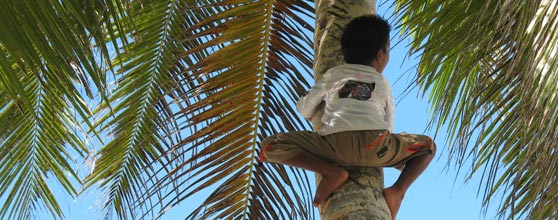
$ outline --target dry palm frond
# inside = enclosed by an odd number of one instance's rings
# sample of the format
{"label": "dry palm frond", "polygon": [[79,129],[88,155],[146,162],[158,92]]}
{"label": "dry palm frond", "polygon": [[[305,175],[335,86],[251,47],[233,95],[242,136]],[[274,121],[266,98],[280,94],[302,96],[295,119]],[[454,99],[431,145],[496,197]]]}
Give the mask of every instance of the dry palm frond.
{"label": "dry palm frond", "polygon": [[120,218],[159,218],[173,207],[192,202],[194,196],[210,191],[211,195],[204,201],[191,213],[183,213],[192,219],[222,218],[265,219],[288,218],[293,215],[312,220],[308,177],[305,172],[268,164],[260,167],[256,161],[261,138],[275,132],[301,129],[307,125],[295,113],[293,102],[308,86],[312,55],[310,37],[312,30],[307,21],[313,9],[306,2],[292,1],[185,1],[159,2],[130,3],[128,10],[132,23],[123,35],[131,37],[130,42],[122,45],[122,53],[113,60],[116,81],[115,90],[108,99],[112,106],[100,106],[98,112],[105,112],[98,124],[101,131],[113,134],[113,139],[101,149],[95,172],[87,179],[90,185],[99,182],[107,192],[105,207],[107,211],[115,210]]}

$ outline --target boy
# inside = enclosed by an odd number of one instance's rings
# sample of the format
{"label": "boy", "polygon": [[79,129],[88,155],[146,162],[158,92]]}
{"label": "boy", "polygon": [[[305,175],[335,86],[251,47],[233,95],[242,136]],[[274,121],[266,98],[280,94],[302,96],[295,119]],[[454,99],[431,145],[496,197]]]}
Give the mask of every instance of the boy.
{"label": "boy", "polygon": [[326,72],[321,80],[317,81],[307,94],[297,102],[297,109],[306,119],[311,119],[320,103],[325,100],[325,111],[321,119],[323,125],[318,132],[301,131],[297,132],[281,133],[265,138],[262,142],[261,160],[279,163],[320,173],[322,178],[318,184],[313,203],[316,207],[325,203],[330,194],[348,179],[348,172],[341,166],[395,167],[404,167],[400,176],[393,186],[384,189],[383,193],[393,218],[395,218],[407,189],[426,168],[434,156],[436,147],[430,138],[422,135],[400,134],[392,134],[394,109],[391,88],[387,80],[381,75],[389,60],[389,39],[390,25],[379,16],[369,15],[356,18],[347,25],[341,39],[341,46],[346,64],[334,67]]}

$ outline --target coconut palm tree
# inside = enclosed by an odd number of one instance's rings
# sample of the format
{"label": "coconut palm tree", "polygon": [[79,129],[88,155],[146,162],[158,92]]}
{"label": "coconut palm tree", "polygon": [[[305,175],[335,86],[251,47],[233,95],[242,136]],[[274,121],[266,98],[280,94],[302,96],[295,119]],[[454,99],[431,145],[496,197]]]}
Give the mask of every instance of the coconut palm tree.
{"label": "coconut palm tree", "polygon": [[[103,218],[133,219],[156,218],[184,203],[195,203],[197,208],[183,217],[191,219],[315,219],[311,205],[312,192],[307,172],[273,164],[258,164],[259,141],[265,136],[281,131],[310,129],[310,125],[297,115],[293,103],[310,85],[311,77],[319,78],[324,68],[337,63],[326,58],[335,52],[321,37],[344,23],[351,18],[364,13],[374,13],[374,1],[353,1],[357,6],[335,1],[315,1],[263,0],[83,1],[72,0],[54,1],[7,0],[0,3],[0,114],[0,219],[35,219],[40,211],[45,210],[57,219],[65,215],[52,188],[59,188],[72,197],[89,188],[98,188],[104,192],[102,201]],[[481,185],[486,204],[502,195],[501,218],[556,219],[558,205],[557,168],[557,70],[558,8],[554,0],[515,1],[511,0],[463,1],[433,1],[393,0],[397,16],[394,21],[413,41],[411,51],[421,57],[415,81],[430,97],[434,119],[431,125],[434,129],[449,128],[452,160],[462,168],[470,158],[473,166],[470,172],[483,174]],[[346,190],[374,193],[381,188],[381,170],[358,173],[379,183],[366,189],[345,186]],[[209,192],[205,201],[192,201],[193,196]],[[89,163],[90,173],[82,173],[81,163]],[[321,215],[339,211],[331,205]],[[385,213],[381,198],[376,198],[379,210]]]}

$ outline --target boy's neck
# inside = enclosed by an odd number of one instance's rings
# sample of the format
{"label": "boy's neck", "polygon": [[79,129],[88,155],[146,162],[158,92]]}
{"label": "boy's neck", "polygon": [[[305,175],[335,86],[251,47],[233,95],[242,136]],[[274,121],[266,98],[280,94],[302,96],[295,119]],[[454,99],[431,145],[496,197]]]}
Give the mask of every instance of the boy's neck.
{"label": "boy's neck", "polygon": [[382,74],[384,68],[380,68],[384,65],[381,65],[381,63],[373,61],[372,63],[371,61],[371,63],[367,65],[358,63],[345,63],[348,64],[353,64],[366,66],[374,68],[375,71],[381,74]]}
{"label": "boy's neck", "polygon": [[378,73],[382,74],[385,67],[381,63],[376,60],[375,60],[369,65],[367,65],[374,68]]}

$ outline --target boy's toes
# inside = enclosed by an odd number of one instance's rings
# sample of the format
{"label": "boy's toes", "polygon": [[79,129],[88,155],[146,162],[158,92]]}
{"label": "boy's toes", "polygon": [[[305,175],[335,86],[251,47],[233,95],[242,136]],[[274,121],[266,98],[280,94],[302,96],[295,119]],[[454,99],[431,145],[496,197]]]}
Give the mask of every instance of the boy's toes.
{"label": "boy's toes", "polygon": [[338,172],[332,175],[322,175],[322,178],[318,184],[313,204],[317,207],[325,203],[329,196],[348,179],[348,172],[344,169],[338,167]]}
{"label": "boy's toes", "polygon": [[322,198],[318,197],[315,197],[313,201],[313,206],[317,208],[318,207],[324,202]]}
{"label": "boy's toes", "polygon": [[313,205],[316,207],[321,206],[319,205],[324,205],[326,203],[328,198],[331,194],[331,193],[325,195],[321,193],[316,193],[316,194],[313,201]]}

